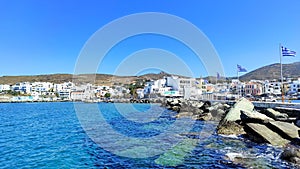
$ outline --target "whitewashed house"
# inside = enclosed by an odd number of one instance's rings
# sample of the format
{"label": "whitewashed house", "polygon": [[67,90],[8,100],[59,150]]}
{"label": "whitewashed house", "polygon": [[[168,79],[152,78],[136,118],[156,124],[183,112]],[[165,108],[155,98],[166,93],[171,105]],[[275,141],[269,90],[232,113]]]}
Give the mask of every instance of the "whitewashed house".
{"label": "whitewashed house", "polygon": [[11,90],[11,86],[7,84],[0,84],[0,92],[4,91],[8,91]]}
{"label": "whitewashed house", "polygon": [[46,93],[53,89],[54,86],[53,83],[47,82],[33,82],[31,85],[31,91],[29,92],[37,92],[41,94],[39,95],[46,95]]}
{"label": "whitewashed house", "polygon": [[26,93],[28,94],[31,93],[32,89],[32,87],[31,83],[27,82],[19,82],[21,83],[17,83],[11,87],[12,90],[17,92]]}
{"label": "whitewashed house", "polygon": [[138,96],[138,98],[144,98],[144,89],[142,88],[138,88],[137,87],[136,92]]}
{"label": "whitewashed house", "polygon": [[197,96],[197,95],[201,94],[202,89],[200,89],[196,86],[200,83],[194,78],[183,78],[175,76],[168,76],[170,77],[166,77],[166,86],[171,87],[173,91],[178,91],[179,96],[182,97],[188,98],[193,95]]}
{"label": "whitewashed house", "polygon": [[289,86],[289,90],[288,94],[300,94],[300,79],[297,79],[299,80],[293,81],[291,82]]}
{"label": "whitewashed house", "polygon": [[144,89],[144,95],[149,95],[154,93],[155,94],[162,94],[166,91],[169,91],[170,89],[170,87],[166,87],[166,79],[160,79],[156,80],[152,80],[148,82],[146,82]]}
{"label": "whitewashed house", "polygon": [[95,88],[91,83],[90,85],[89,83],[84,85],[78,86],[73,86],[73,88],[71,88],[70,95],[70,99],[73,100],[82,100],[80,101],[92,99],[95,97],[95,90],[96,86]]}
{"label": "whitewashed house", "polygon": [[58,94],[60,98],[61,99],[66,100],[70,100],[71,98],[71,92],[72,90],[75,86],[75,84],[71,82],[63,82],[65,83],[58,84],[54,84],[53,89],[54,92],[58,93]]}

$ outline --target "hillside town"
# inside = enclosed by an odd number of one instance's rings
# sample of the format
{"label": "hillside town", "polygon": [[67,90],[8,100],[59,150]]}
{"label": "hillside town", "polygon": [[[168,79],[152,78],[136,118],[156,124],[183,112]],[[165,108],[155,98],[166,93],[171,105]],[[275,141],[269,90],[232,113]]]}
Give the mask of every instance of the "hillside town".
{"label": "hillside town", "polygon": [[[252,80],[245,82],[235,79],[229,81],[222,80],[210,81],[200,78],[201,79],[183,77],[172,75],[170,75],[158,80],[143,80],[135,81],[130,84],[116,84],[104,86],[89,84],[76,84],[72,82],[66,82],[58,84],[49,82],[20,82],[12,85],[8,84],[0,84],[0,102],[19,102],[42,101],[89,101],[98,102],[110,100],[137,99],[164,97],[181,97],[187,99],[227,100],[234,100],[242,96],[247,98],[250,100],[271,101],[273,102],[280,98],[282,93],[280,80],[275,79],[271,80]],[[296,79],[288,78],[283,80],[283,92],[286,99],[299,99],[300,91],[300,78]]]}

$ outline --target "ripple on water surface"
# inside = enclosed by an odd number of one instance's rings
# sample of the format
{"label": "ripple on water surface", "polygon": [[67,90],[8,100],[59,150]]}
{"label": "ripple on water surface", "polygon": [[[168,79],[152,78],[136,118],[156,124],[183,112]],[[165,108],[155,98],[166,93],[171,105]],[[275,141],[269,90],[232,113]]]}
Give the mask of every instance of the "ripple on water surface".
{"label": "ripple on water surface", "polygon": [[[0,163],[0,168],[101,168],[105,167],[112,168],[172,168],[176,166],[180,168],[248,168],[252,166],[255,168],[290,168],[294,167],[278,159],[279,154],[281,150],[276,148],[265,145],[259,145],[245,141],[241,138],[229,138],[213,135],[204,140],[200,137],[196,141],[192,139],[182,145],[178,145],[163,154],[152,157],[139,159],[122,157],[113,154],[103,149],[92,141],[86,134],[82,128],[77,118],[73,103],[68,103],[7,103],[0,104],[0,150],[1,154]],[[156,105],[155,110],[160,111],[159,118],[145,122],[137,122],[141,116],[137,115],[135,119],[130,120],[125,118],[117,110],[112,104],[102,104],[97,104],[101,110],[103,115],[108,123],[121,134],[136,138],[148,138],[158,135],[166,130],[169,126],[175,122],[174,113],[161,108]],[[134,107],[137,113],[142,113],[150,109],[149,105],[145,104],[135,104]],[[234,163],[226,158],[226,154],[239,153],[244,157],[238,160]],[[203,123],[198,121],[194,125],[194,127],[191,132],[197,132],[201,131]],[[119,104],[123,109],[129,111],[124,115],[130,115],[131,108],[126,108],[129,104]],[[106,136],[98,135],[99,139],[107,139],[107,142],[113,140],[117,142],[122,140],[115,140]],[[171,138],[164,138],[165,143],[172,142]],[[93,128],[90,128],[91,131],[97,131]],[[97,124],[100,128],[102,124]],[[216,127],[212,125],[211,128]]]}

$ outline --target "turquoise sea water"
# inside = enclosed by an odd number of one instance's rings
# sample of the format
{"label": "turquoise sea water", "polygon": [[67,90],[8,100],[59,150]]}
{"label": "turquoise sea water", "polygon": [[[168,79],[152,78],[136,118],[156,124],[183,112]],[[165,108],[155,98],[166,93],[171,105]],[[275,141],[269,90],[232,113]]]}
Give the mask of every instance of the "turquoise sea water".
{"label": "turquoise sea water", "polygon": [[[267,145],[258,145],[249,141],[246,141],[241,138],[231,138],[208,134],[206,139],[194,137],[184,146],[178,145],[163,153],[151,157],[141,158],[135,158],[125,157],[117,155],[97,144],[90,138],[83,129],[77,117],[73,103],[2,103],[0,107],[0,168],[175,168],[247,168],[251,167],[258,168],[293,168],[293,166],[278,159],[281,149],[272,147]],[[145,122],[138,122],[139,115],[146,116],[144,112],[149,111],[151,105],[143,104],[134,104],[135,112],[131,112],[128,104],[117,104],[126,114],[120,114],[113,104],[100,103],[96,104],[100,109],[106,122],[116,131],[121,134],[133,138],[150,138],[158,135],[168,129],[171,125],[175,123],[174,113],[154,105],[151,108],[152,111],[161,111],[159,118]],[[198,132],[203,131],[203,126],[209,129],[213,130],[216,124],[208,124],[198,121],[193,125],[192,132]],[[92,133],[103,142],[118,142],[117,138],[110,138],[106,135],[98,134],[96,128],[91,128]],[[229,153],[239,153],[243,158],[231,163],[225,155]],[[91,115],[93,110],[88,108],[91,104],[79,103],[86,107],[86,115],[87,119],[94,119]],[[132,113],[137,113],[136,119],[128,119],[123,117]],[[134,149],[129,149],[131,153],[135,153],[142,156],[139,147]],[[102,129],[107,126],[102,123],[97,122],[97,126]],[[188,144],[195,144],[194,139],[197,144],[191,148]]]}
{"label": "turquoise sea water", "polygon": [[292,103],[300,103],[300,100],[291,100]]}

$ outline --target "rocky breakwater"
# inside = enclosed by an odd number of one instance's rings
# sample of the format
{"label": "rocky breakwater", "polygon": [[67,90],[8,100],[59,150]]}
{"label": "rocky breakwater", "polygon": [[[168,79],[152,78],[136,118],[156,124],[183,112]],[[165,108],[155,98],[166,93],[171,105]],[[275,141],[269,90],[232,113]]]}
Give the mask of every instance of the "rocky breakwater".
{"label": "rocky breakwater", "polygon": [[211,102],[207,101],[197,101],[181,99],[167,99],[162,102],[162,106],[163,106],[170,110],[178,112],[179,113],[175,116],[178,118],[189,117],[195,120],[200,120],[209,121],[214,120],[212,121],[217,121],[221,120],[225,113],[230,107],[229,105],[216,102],[212,104]]}
{"label": "rocky breakwater", "polygon": [[[233,106],[226,114],[219,124],[217,128],[217,134],[232,135],[230,134],[238,135],[242,135],[251,140],[258,143],[268,143],[277,146],[283,147],[284,149],[283,153],[281,154],[281,158],[288,161],[296,163],[300,166],[300,153],[299,144],[300,146],[299,129],[300,129],[296,124],[296,120],[300,117],[292,117],[287,114],[271,109],[266,109],[258,111],[251,102],[244,98],[243,98],[238,101]],[[293,114],[299,114],[294,112]]]}

